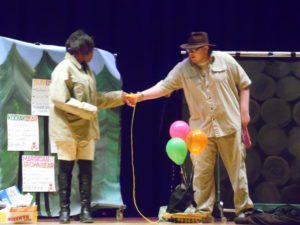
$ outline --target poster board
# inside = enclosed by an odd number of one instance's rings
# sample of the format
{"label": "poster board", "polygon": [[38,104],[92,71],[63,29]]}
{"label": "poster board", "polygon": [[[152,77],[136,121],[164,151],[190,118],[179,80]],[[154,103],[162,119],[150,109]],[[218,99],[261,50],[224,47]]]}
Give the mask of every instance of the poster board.
{"label": "poster board", "polygon": [[42,156],[26,155],[22,155],[22,179],[23,183],[22,184],[23,192],[56,192],[55,177],[55,160],[53,156]]}
{"label": "poster board", "polygon": [[36,116],[31,115],[11,114],[7,114],[7,124],[8,142],[8,146],[7,150],[10,151],[39,151],[39,134],[38,117]]}

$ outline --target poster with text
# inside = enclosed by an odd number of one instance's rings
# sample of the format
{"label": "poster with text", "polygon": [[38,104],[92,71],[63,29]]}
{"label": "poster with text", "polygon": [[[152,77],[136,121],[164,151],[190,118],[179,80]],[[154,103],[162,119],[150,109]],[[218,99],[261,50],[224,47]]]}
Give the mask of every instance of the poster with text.
{"label": "poster with text", "polygon": [[22,172],[23,176],[22,177],[23,181],[22,185],[23,189],[22,192],[56,192],[55,183],[55,170],[54,172],[55,164],[54,166],[55,161],[53,156],[40,156],[22,155]]}
{"label": "poster with text", "polygon": [[39,151],[39,133],[38,116],[32,115],[11,114],[7,114],[7,129],[8,145],[7,150],[10,151]]}
{"label": "poster with text", "polygon": [[49,88],[51,81],[52,80],[40,79],[33,79],[32,82],[32,86],[31,105],[31,113],[32,115],[49,116]]}

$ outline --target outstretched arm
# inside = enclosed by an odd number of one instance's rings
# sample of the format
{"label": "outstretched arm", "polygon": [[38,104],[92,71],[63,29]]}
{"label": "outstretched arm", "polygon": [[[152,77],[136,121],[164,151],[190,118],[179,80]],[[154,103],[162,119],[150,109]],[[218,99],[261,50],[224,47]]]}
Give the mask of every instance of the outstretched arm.
{"label": "outstretched arm", "polygon": [[161,88],[160,86],[156,85],[152,87],[141,92],[138,92],[134,94],[129,94],[125,95],[125,99],[126,103],[130,106],[135,106],[137,102],[141,102],[141,101],[153,99],[160,98],[160,97],[168,95],[168,92]]}

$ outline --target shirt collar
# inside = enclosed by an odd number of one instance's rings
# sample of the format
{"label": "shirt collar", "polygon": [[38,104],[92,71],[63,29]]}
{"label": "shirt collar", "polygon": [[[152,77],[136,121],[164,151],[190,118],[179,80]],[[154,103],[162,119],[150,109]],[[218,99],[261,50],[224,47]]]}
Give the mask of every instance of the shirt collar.
{"label": "shirt collar", "polygon": [[226,70],[227,68],[226,64],[223,63],[219,57],[216,57],[216,53],[213,51],[211,54],[211,61],[210,66],[211,64],[211,70],[215,72],[218,72]]}
{"label": "shirt collar", "polygon": [[208,67],[211,62],[211,57],[208,57],[210,58],[206,61],[202,63],[198,63],[197,66],[200,68],[208,68]]}
{"label": "shirt collar", "polygon": [[78,69],[82,70],[82,66],[77,60],[74,56],[67,52],[65,56],[65,59],[69,60],[69,62],[70,60],[72,64],[73,63]]}

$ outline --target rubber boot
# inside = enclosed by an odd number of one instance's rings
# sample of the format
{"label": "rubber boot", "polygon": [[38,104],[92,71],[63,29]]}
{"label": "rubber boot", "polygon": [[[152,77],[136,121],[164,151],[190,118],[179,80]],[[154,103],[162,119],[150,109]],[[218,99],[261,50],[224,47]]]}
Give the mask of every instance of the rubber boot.
{"label": "rubber boot", "polygon": [[72,172],[74,165],[74,161],[71,161],[59,160],[59,172],[58,177],[59,189],[60,205],[59,222],[62,224],[70,223],[70,200],[71,190]]}
{"label": "rubber boot", "polygon": [[92,161],[88,160],[78,160],[79,170],[79,185],[81,201],[81,207],[80,222],[83,223],[92,223],[94,222],[92,217],[91,216],[91,193],[92,173]]}

